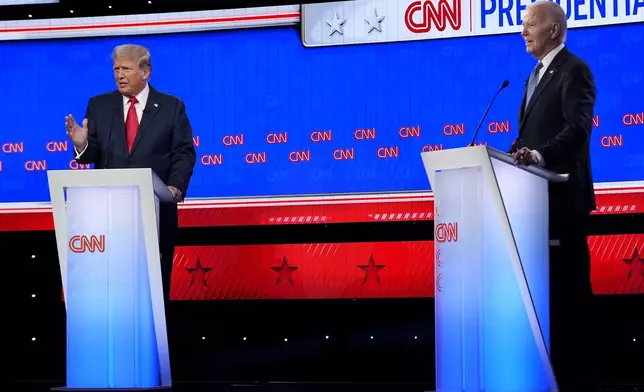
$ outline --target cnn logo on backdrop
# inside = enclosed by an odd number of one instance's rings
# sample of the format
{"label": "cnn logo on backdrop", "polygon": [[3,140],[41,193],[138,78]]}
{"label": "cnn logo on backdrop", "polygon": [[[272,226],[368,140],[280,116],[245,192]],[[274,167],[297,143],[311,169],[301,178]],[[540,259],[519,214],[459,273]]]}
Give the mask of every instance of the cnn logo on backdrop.
{"label": "cnn logo on backdrop", "polygon": [[461,0],[451,0],[451,2],[447,0],[426,0],[422,1],[415,1],[410,4],[405,11],[404,20],[406,27],[410,32],[418,34],[427,33],[432,30],[432,25],[438,32],[443,32],[449,24],[454,31],[460,30],[462,26],[462,13]]}
{"label": "cnn logo on backdrop", "polygon": [[95,252],[104,253],[106,246],[106,235],[89,235],[91,236],[83,235],[75,235],[70,238],[69,243],[69,248],[72,252],[77,253],[97,253]]}

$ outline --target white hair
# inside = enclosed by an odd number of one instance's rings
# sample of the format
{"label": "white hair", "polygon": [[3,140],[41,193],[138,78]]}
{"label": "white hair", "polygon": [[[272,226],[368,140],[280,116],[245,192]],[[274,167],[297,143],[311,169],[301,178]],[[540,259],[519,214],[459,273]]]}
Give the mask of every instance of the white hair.
{"label": "white hair", "polygon": [[554,1],[548,0],[539,0],[532,3],[526,8],[537,7],[545,7],[547,12],[548,17],[552,23],[557,23],[560,27],[560,35],[559,39],[560,43],[565,42],[567,35],[567,19],[566,14],[561,5]]}

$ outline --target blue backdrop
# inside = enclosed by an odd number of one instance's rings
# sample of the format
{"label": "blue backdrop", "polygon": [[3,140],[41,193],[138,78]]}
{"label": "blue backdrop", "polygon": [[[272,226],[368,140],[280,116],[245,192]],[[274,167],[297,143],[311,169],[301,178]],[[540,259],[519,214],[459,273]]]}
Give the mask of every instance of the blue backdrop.
{"label": "blue backdrop", "polygon": [[[65,141],[64,118],[69,112],[82,119],[89,96],[114,89],[110,56],[113,46],[131,41],[150,47],[153,60],[152,86],[184,99],[198,144],[198,161],[188,197],[219,197],[425,190],[430,188],[419,156],[423,146],[450,148],[467,145],[491,96],[506,78],[512,83],[501,93],[480,133],[479,140],[505,150],[516,135],[518,111],[526,79],[536,61],[526,54],[519,34],[468,38],[320,48],[303,48],[296,27],[182,34],[62,40],[0,42],[0,106],[4,118],[0,130],[0,202],[49,201],[45,169],[69,169],[72,152],[54,152],[53,142]],[[598,95],[596,110],[598,123],[592,134],[592,163],[595,182],[640,180],[644,178],[644,126],[641,121],[644,110],[644,23],[619,26],[570,30],[567,46],[589,63],[595,75]],[[510,124],[509,132],[490,133],[487,125],[492,121]],[[331,130],[331,141],[312,142],[311,132]],[[353,159],[334,160],[334,150],[354,148]],[[245,144],[226,146],[223,141],[225,135],[243,135]],[[375,139],[356,140],[356,129],[375,129]],[[268,144],[268,133],[287,133],[287,143]],[[420,137],[401,138],[400,127],[420,128]],[[445,128],[458,131],[464,124],[464,134],[446,135]],[[266,163],[246,163],[264,155]]]}

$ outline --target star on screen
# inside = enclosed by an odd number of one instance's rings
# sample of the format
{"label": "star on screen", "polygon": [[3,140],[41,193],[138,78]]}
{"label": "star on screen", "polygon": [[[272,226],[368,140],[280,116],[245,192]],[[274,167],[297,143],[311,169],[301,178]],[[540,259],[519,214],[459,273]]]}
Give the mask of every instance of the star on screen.
{"label": "star on screen", "polygon": [[330,27],[330,31],[329,36],[333,36],[336,32],[340,34],[341,35],[343,35],[343,25],[346,23],[347,19],[340,19],[337,12],[335,12],[333,18],[329,22],[327,19],[326,24]]}
{"label": "star on screen", "polygon": [[378,16],[377,8],[376,10],[374,7],[373,14],[374,15],[370,15],[368,19],[366,18],[364,19],[365,21],[369,26],[368,34],[369,32],[370,34],[373,30],[377,30],[378,32],[382,32],[382,28],[381,24],[385,17],[386,16]]}

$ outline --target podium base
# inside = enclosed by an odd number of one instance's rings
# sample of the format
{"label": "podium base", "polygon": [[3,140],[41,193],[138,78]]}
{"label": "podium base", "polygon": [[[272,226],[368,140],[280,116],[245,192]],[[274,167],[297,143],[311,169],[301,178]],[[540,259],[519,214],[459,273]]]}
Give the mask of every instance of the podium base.
{"label": "podium base", "polygon": [[49,389],[52,391],[83,392],[129,392],[152,391],[168,391],[173,388],[170,386],[162,386],[158,387],[152,387],[130,388],[84,388],[60,387],[56,387]]}

